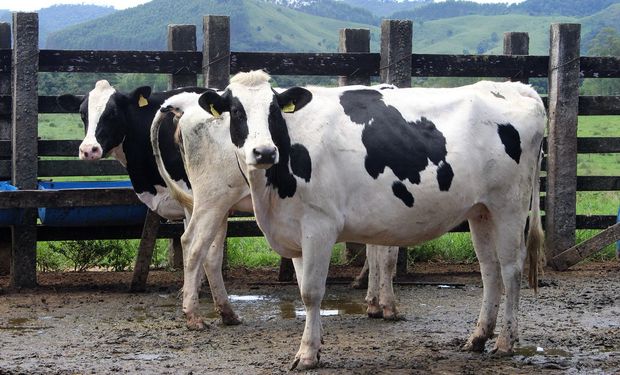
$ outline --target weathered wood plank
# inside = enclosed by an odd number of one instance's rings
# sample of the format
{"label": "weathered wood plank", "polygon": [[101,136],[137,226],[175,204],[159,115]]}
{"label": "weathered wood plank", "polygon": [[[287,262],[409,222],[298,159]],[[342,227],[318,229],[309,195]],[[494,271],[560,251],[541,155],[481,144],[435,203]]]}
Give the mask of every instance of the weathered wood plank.
{"label": "weathered wood plank", "polygon": [[[576,191],[620,191],[620,177],[614,176],[576,176]],[[547,177],[541,177],[541,192],[547,192],[548,182],[549,181]]]}
{"label": "weathered wood plank", "polygon": [[160,226],[161,217],[149,209],[144,223],[143,230],[134,269],[130,290],[133,292],[144,292],[146,289],[146,284],[153,252],[155,245],[158,230]]}
{"label": "weathered wood plank", "polygon": [[53,160],[41,160],[39,163],[39,177],[79,176],[119,175],[128,175],[126,170],[117,160],[99,160],[95,161],[77,160],[64,160],[61,162]]}
{"label": "weathered wood plank", "polygon": [[[192,74],[201,73],[202,57],[201,52],[173,51],[92,51],[40,50],[41,71],[64,72],[166,73],[173,74],[185,73]],[[518,78],[519,76],[548,77],[548,56],[465,55],[412,54],[413,76],[444,76],[509,77]],[[277,62],[292,54],[287,53],[233,52],[231,54],[231,74],[243,70],[264,68],[274,74],[321,75],[343,75],[336,71],[321,73],[322,69],[312,65],[305,59],[301,59],[302,63],[294,67]],[[580,57],[581,73],[582,78],[620,78],[620,57]],[[374,76],[378,76],[379,54],[374,53],[363,56],[366,63],[357,65],[349,69],[375,70]],[[11,50],[0,50],[0,72],[11,72]],[[324,53],[324,59],[342,59],[336,54]],[[315,54],[297,54],[308,56]]]}
{"label": "weathered wood plank", "polygon": [[[37,189],[37,154],[38,96],[37,98],[39,59],[38,48],[39,26],[37,13],[18,13],[13,13],[12,23],[13,27],[12,73],[11,77],[12,99],[12,150],[11,179],[14,185],[21,189]],[[11,285],[17,287],[33,287],[37,285],[36,274],[36,223],[37,213],[36,209],[25,209],[21,223],[12,227]]]}
{"label": "weathered wood plank", "polygon": [[[197,50],[196,43],[196,25],[168,25],[167,46],[169,51],[187,51],[194,52]],[[177,70],[175,73],[170,75],[169,78],[168,89],[190,86],[197,86],[197,73],[185,73],[187,72]]]}
{"label": "weathered wood plank", "polygon": [[395,85],[402,88],[411,87],[412,65],[412,46],[413,24],[411,20],[382,20],[381,27],[381,52],[379,72],[381,82]]}
{"label": "weathered wood plank", "polygon": [[78,50],[40,50],[40,72],[86,72],[97,73],[101,72],[114,73],[161,73],[176,74],[181,73],[196,74],[201,72],[202,64],[200,52],[176,51],[100,51]]}
{"label": "weathered wood plank", "polygon": [[620,96],[579,96],[578,111],[579,115],[620,115]]}
{"label": "weathered wood plank", "polygon": [[530,56],[516,55],[512,56],[504,55],[445,55],[423,54],[413,54],[412,59],[412,75],[423,77],[440,77],[444,76],[465,77],[507,77],[516,78],[525,76],[530,77],[546,77],[548,74],[548,56]]}
{"label": "weathered wood plank", "polygon": [[[12,247],[11,238],[11,234],[10,232],[5,235],[0,235],[0,276],[9,275],[10,273]],[[11,120],[8,113],[4,115],[0,115],[0,143],[3,139],[7,143],[8,149],[6,153],[0,152],[0,159],[5,158],[10,158],[11,153],[10,148],[12,127]],[[0,23],[0,49],[11,49],[11,26],[7,21]],[[11,77],[9,73],[0,73],[0,95],[9,95],[11,88]]]}
{"label": "weathered wood plank", "polygon": [[228,85],[229,77],[231,72],[230,67],[231,56],[230,47],[230,18],[227,16],[210,16],[203,17],[203,33],[204,37],[203,44],[202,72],[204,77],[205,86],[210,88],[223,89]]}
{"label": "weathered wood plank", "polygon": [[577,153],[620,153],[620,137],[582,137],[577,139]]}
{"label": "weathered wood plank", "polygon": [[579,66],[580,42],[580,24],[552,24],[550,30],[549,84],[548,109],[547,168],[548,176],[547,183],[546,214],[550,218],[546,222],[546,245],[547,259],[551,259],[556,255],[575,244],[575,233],[577,154],[577,128],[580,70]]}
{"label": "weathered wood plank", "polygon": [[[506,55],[529,55],[529,34],[526,32],[504,32],[503,47],[503,53]],[[525,72],[519,71],[517,75],[513,75],[509,77],[511,81],[519,81],[524,83],[528,83],[529,79]]]}
{"label": "weathered wood plank", "polygon": [[580,75],[584,78],[620,78],[620,57],[596,57],[582,56],[580,59]]}
{"label": "weathered wood plank", "polygon": [[620,239],[620,223],[616,223],[616,224],[608,228],[589,239],[557,255],[550,261],[550,265],[556,270],[563,271],[585,259],[587,257],[599,251],[606,246]]}
{"label": "weathered wood plank", "polygon": [[0,208],[13,208],[46,207],[52,208],[59,207],[70,207],[95,206],[141,204],[133,189],[127,188],[113,188],[109,189],[74,189],[52,190],[27,190],[5,191],[0,192]]}
{"label": "weathered wood plank", "polygon": [[[340,29],[339,34],[339,42],[338,53],[370,53],[370,29],[351,29],[347,28],[345,29]],[[370,85],[370,74],[359,74],[357,71],[349,75],[343,75],[339,76],[339,86],[352,85]]]}
{"label": "weathered wood plank", "polygon": [[304,75],[337,76],[368,75],[378,76],[378,72],[380,57],[379,53],[291,53],[233,52],[231,56],[231,74],[243,71],[263,69],[273,75]]}

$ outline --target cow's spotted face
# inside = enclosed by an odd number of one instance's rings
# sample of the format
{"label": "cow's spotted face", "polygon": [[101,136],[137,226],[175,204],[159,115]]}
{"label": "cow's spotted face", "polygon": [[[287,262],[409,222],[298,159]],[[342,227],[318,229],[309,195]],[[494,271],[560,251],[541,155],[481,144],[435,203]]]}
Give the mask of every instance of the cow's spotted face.
{"label": "cow's spotted face", "polygon": [[86,108],[81,108],[80,113],[84,122],[86,130],[86,134],[79,148],[79,155],[80,159],[93,160],[99,159],[106,155],[113,148],[119,145],[122,140],[121,136],[116,134],[114,127],[118,122],[116,118],[118,112],[116,106],[114,99],[116,95],[116,91],[107,81],[103,80],[97,82],[96,86],[88,95],[86,101]]}
{"label": "cow's spotted face", "polygon": [[224,112],[229,112],[231,141],[237,146],[246,164],[251,168],[266,169],[267,184],[276,188],[281,198],[292,197],[296,190],[296,181],[293,174],[309,182],[311,173],[311,161],[307,150],[302,144],[292,144],[282,112],[293,112],[299,110],[311,100],[312,96],[310,92],[301,88],[292,88],[281,93],[275,93],[269,83],[269,76],[261,72],[241,73],[231,79],[231,83],[222,96],[212,91],[204,93],[199,100],[200,106],[217,118]]}
{"label": "cow's spotted face", "polygon": [[71,111],[79,111],[85,127],[85,136],[79,148],[79,158],[85,160],[97,160],[107,156],[112,152],[122,163],[124,158],[122,147],[122,143],[126,135],[127,123],[126,114],[130,106],[139,107],[146,104],[151,91],[150,87],[142,87],[127,95],[118,92],[105,80],[100,80],[90,92],[82,99],[72,95],[63,95],[57,98],[60,106]]}

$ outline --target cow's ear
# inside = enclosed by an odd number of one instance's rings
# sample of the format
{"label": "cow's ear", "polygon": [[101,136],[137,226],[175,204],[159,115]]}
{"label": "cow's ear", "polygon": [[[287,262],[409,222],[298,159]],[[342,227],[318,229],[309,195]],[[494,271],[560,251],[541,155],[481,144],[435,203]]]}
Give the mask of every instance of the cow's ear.
{"label": "cow's ear", "polygon": [[83,98],[73,95],[69,94],[65,94],[57,97],[56,100],[58,105],[65,110],[72,112],[78,112]]}
{"label": "cow's ear", "polygon": [[200,97],[198,102],[200,106],[214,117],[220,117],[222,113],[230,110],[229,102],[227,98],[227,93],[223,97],[214,91],[210,90],[203,93]]}
{"label": "cow's ear", "polygon": [[136,105],[139,107],[143,107],[148,105],[148,99],[150,96],[152,90],[150,86],[143,86],[134,90],[129,96],[132,105]]}
{"label": "cow's ear", "polygon": [[276,95],[278,102],[279,107],[286,113],[291,113],[299,110],[302,108],[312,100],[312,96],[311,92],[306,89],[299,87],[293,87],[281,93]]}

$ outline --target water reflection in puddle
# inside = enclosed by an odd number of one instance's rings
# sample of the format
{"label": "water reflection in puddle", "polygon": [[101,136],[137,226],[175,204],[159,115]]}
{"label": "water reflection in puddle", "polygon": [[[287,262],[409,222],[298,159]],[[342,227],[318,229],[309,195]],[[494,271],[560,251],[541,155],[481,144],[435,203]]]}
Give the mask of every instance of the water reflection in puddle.
{"label": "water reflection in puddle", "polygon": [[553,356],[565,357],[567,358],[572,357],[571,353],[567,351],[559,349],[548,348],[544,348],[535,346],[526,346],[522,347],[518,347],[514,349],[515,354],[520,355],[527,357],[531,357],[536,355]]}
{"label": "water reflection in puddle", "polygon": [[41,331],[50,327],[41,326],[37,326],[33,325],[34,319],[26,318],[11,318],[7,320],[7,324],[0,324],[0,330],[19,331]]}
{"label": "water reflection in puddle", "polygon": [[[306,314],[303,304],[300,300],[288,300],[265,295],[230,295],[229,297],[235,308],[242,316],[254,316],[260,319],[267,319],[275,317],[286,319],[293,319],[297,317],[304,317]],[[326,299],[322,301],[321,316],[356,315],[356,314],[363,315],[366,311],[366,304],[349,300],[335,299]],[[220,316],[214,311],[212,301],[201,301],[202,308],[209,312],[206,315],[207,318],[217,318]]]}

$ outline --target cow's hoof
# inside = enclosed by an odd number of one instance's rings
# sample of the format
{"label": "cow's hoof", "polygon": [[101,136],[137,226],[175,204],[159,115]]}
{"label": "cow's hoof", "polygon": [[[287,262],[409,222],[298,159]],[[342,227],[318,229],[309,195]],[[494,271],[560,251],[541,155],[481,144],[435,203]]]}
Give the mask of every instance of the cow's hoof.
{"label": "cow's hoof", "polygon": [[224,325],[238,325],[242,324],[242,320],[235,314],[231,315],[226,315],[222,314],[221,318]]}
{"label": "cow's hoof", "polygon": [[354,289],[364,289],[368,287],[368,280],[365,278],[360,278],[362,279],[355,278],[351,284],[351,287]]}
{"label": "cow's hoof", "polygon": [[188,329],[191,330],[201,331],[205,329],[206,325],[204,321],[200,316],[196,315],[190,315],[192,316],[187,316],[186,324]]}
{"label": "cow's hoof", "polygon": [[508,350],[503,350],[496,347],[494,347],[491,352],[491,355],[494,357],[502,358],[503,357],[508,357],[512,356],[514,352],[513,351],[512,349]]}
{"label": "cow's hoof", "polygon": [[395,308],[383,308],[383,319],[387,321],[402,321],[406,320],[404,317],[399,314],[397,309]]}
{"label": "cow's hoof", "polygon": [[376,305],[370,304],[369,304],[366,311],[369,318],[375,319],[379,319],[383,318],[384,314],[384,313],[383,309]]}
{"label": "cow's hoof", "polygon": [[293,370],[300,370],[300,371],[312,369],[318,367],[319,360],[319,356],[318,353],[316,359],[309,359],[295,358],[295,359],[290,368],[291,372]]}
{"label": "cow's hoof", "polygon": [[486,340],[480,337],[475,337],[477,338],[470,338],[466,343],[461,349],[463,351],[475,352],[480,353],[484,352]]}

